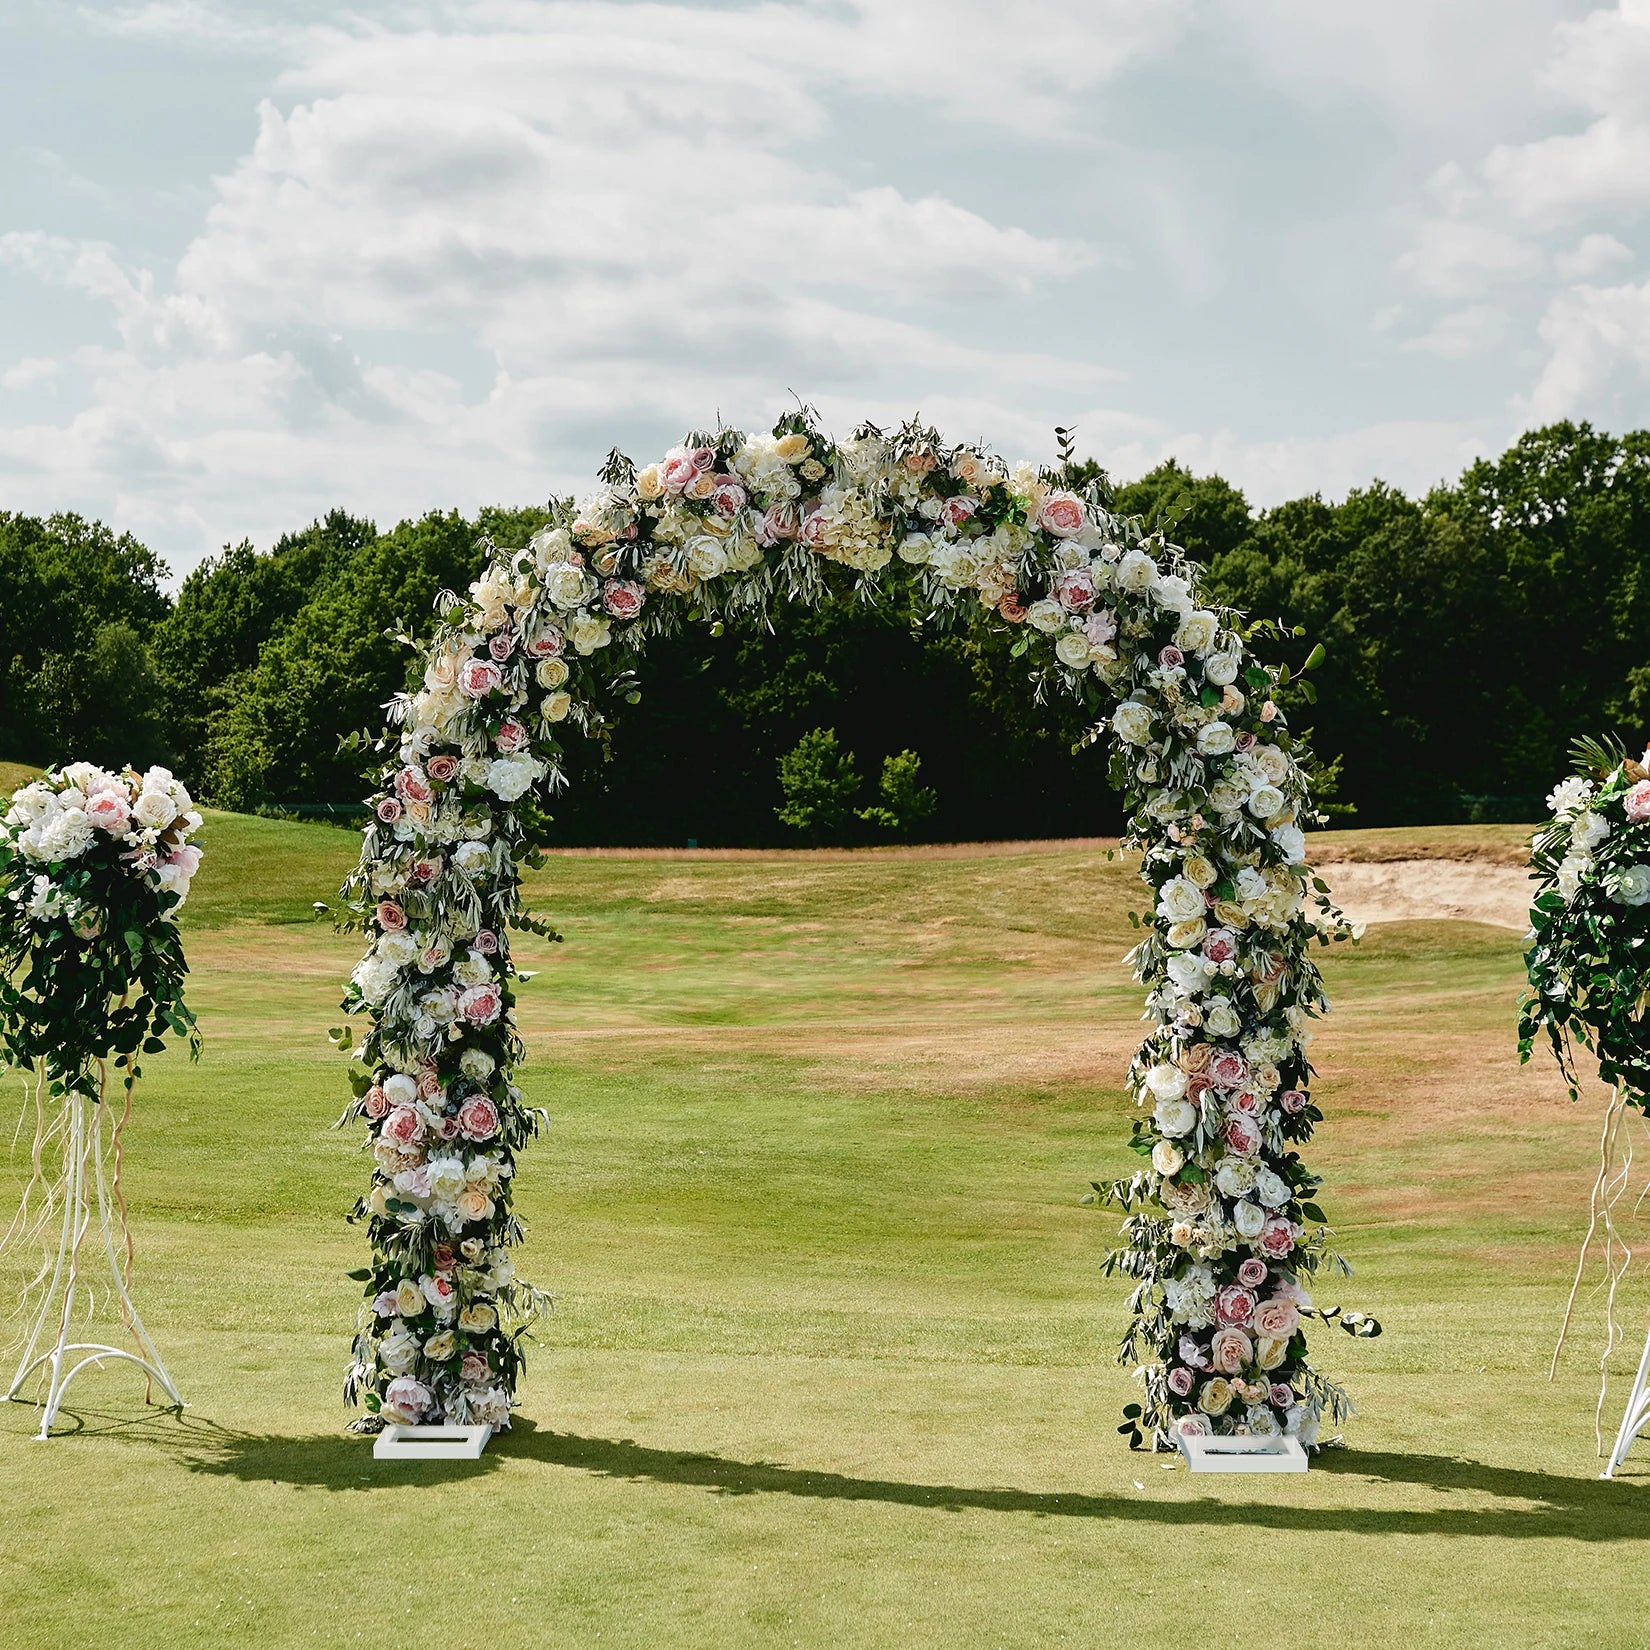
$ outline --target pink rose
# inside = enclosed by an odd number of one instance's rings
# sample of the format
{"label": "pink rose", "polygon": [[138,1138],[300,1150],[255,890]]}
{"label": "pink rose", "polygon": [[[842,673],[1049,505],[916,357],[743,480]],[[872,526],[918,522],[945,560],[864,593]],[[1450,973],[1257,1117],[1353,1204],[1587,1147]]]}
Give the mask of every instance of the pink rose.
{"label": "pink rose", "polygon": [[756,538],[765,547],[771,547],[781,540],[797,538],[800,526],[799,516],[794,504],[786,502],[772,504],[758,519],[756,525]]}
{"label": "pink rose", "polygon": [[192,879],[198,870],[202,855],[201,849],[191,843],[180,846],[165,858],[164,864],[173,868],[185,879]]}
{"label": "pink rose", "polygon": [[88,799],[84,809],[87,819],[95,826],[112,835],[125,834],[130,827],[130,809],[125,796],[113,791],[102,791]]}
{"label": "pink rose", "polygon": [[1260,1096],[1253,1091],[1246,1090],[1230,1098],[1229,1107],[1236,1112],[1258,1118],[1264,1109],[1264,1104]]}
{"label": "pink rose", "polygon": [[645,601],[644,587],[640,583],[630,580],[612,580],[605,585],[602,599],[605,610],[612,616],[621,620],[632,619],[639,613]]}
{"label": "pink rose", "polygon": [[1053,582],[1052,595],[1067,612],[1080,612],[1088,610],[1097,598],[1098,592],[1091,569],[1086,566],[1061,572]]}
{"label": "pink rose", "polygon": [[716,452],[714,448],[706,446],[692,449],[689,455],[698,473],[702,475],[713,471],[716,461]]}
{"label": "pink rose", "polygon": [[457,684],[461,693],[470,699],[479,700],[488,696],[499,688],[502,682],[502,674],[498,665],[490,660],[471,658],[460,667]]}
{"label": "pink rose", "polygon": [[377,803],[375,811],[379,820],[388,824],[394,824],[400,819],[402,812],[402,804],[398,798],[391,796],[382,799]]}
{"label": "pink rose", "polygon": [[380,1414],[392,1422],[402,1424],[417,1424],[433,1404],[433,1397],[429,1389],[410,1376],[402,1376],[391,1381],[382,1394]]}
{"label": "pink rose", "polygon": [[441,861],[437,858],[420,858],[412,861],[407,867],[407,877],[409,882],[418,886],[426,885],[434,880],[441,870]]}
{"label": "pink rose", "polygon": [[1086,513],[1082,500],[1069,491],[1053,491],[1045,497],[1038,510],[1037,523],[1047,532],[1056,537],[1069,538],[1081,532],[1086,522]]}
{"label": "pink rose", "polygon": [[1019,601],[1017,593],[1011,592],[1004,595],[998,603],[998,611],[1007,622],[1016,624],[1024,622],[1028,614],[1028,608]]}
{"label": "pink rose", "polygon": [[1249,1072],[1246,1060],[1238,1051],[1230,1049],[1223,1049],[1210,1060],[1207,1074],[1216,1086],[1227,1089],[1241,1088],[1248,1080]]}
{"label": "pink rose", "polygon": [[421,1071],[417,1081],[417,1093],[428,1100],[441,1092],[442,1085],[438,1070],[432,1065],[426,1065]]}
{"label": "pink rose", "polygon": [[385,899],[379,902],[375,911],[376,920],[382,929],[389,932],[397,932],[405,929],[407,925],[407,917],[401,906],[394,901]]}
{"label": "pink rose", "polygon": [[1257,1298],[1250,1289],[1238,1284],[1230,1284],[1217,1291],[1215,1307],[1217,1320],[1222,1327],[1247,1327],[1253,1320]]}
{"label": "pink rose", "polygon": [[1252,1257],[1243,1261],[1238,1269],[1237,1278],[1238,1282],[1247,1288],[1254,1289],[1264,1282],[1269,1271],[1263,1262]]}
{"label": "pink rose", "polygon": [[1171,645],[1161,649],[1158,656],[1160,666],[1167,668],[1179,667],[1184,665],[1184,655],[1180,649]]}
{"label": "pink rose", "polygon": [[501,663],[508,659],[515,650],[517,639],[513,631],[505,630],[495,634],[488,640],[488,651],[492,659]]}
{"label": "pink rose", "polygon": [[397,1298],[395,1292],[387,1290],[374,1297],[373,1310],[377,1316],[387,1318],[398,1315]]}
{"label": "pink rose", "polygon": [[1293,1406],[1295,1398],[1295,1394],[1289,1385],[1282,1383],[1274,1383],[1270,1385],[1269,1394],[1271,1404],[1276,1408],[1287,1409]]}
{"label": "pink rose", "polygon": [[801,542],[810,547],[815,547],[821,543],[824,537],[825,523],[823,512],[816,510],[804,516],[799,527],[798,537]]}
{"label": "pink rose", "polygon": [[744,487],[731,476],[718,476],[711,497],[712,504],[719,514],[731,518],[746,506],[748,496]]}
{"label": "pink rose", "polygon": [[395,780],[395,790],[404,800],[428,803],[433,799],[434,793],[422,772],[418,768],[408,767],[399,771]]}
{"label": "pink rose", "polygon": [[667,492],[680,495],[698,478],[700,471],[690,453],[678,449],[668,456],[660,467],[661,484]]}
{"label": "pink rose", "polygon": [[1254,749],[1258,742],[1257,736],[1250,732],[1240,732],[1235,737],[1234,744],[1236,750],[1240,753],[1245,753]]}
{"label": "pink rose", "polygon": [[435,1132],[442,1141],[447,1142],[456,1139],[460,1131],[456,1118],[443,1116],[437,1123]]}
{"label": "pink rose", "polygon": [[471,943],[473,949],[484,955],[489,956],[497,954],[499,947],[498,936],[491,930],[483,929],[478,931]]}
{"label": "pink rose", "polygon": [[1278,1103],[1285,1112],[1294,1115],[1301,1113],[1307,1105],[1307,1096],[1299,1090],[1291,1089],[1282,1092],[1278,1098]]}
{"label": "pink rose", "polygon": [[1283,1259],[1290,1255],[1296,1245],[1297,1231],[1292,1222],[1280,1216],[1273,1216],[1266,1221],[1260,1237],[1260,1247],[1263,1254],[1273,1259]]}
{"label": "pink rose", "polygon": [[1299,1317],[1297,1307],[1292,1300],[1275,1296],[1259,1303],[1253,1320],[1256,1333],[1270,1339],[1287,1341],[1299,1328]]}
{"label": "pink rose", "polygon": [[460,1365],[460,1380],[469,1385],[478,1385],[486,1380],[489,1372],[489,1366],[485,1356],[473,1351],[465,1354]]}
{"label": "pink rose", "polygon": [[1260,1128],[1253,1118],[1241,1113],[1228,1118],[1224,1124],[1223,1135],[1228,1148],[1236,1155],[1248,1157],[1257,1154],[1261,1143]]}
{"label": "pink rose", "polygon": [[1190,1393],[1194,1384],[1194,1376],[1192,1370],[1183,1366],[1178,1366],[1171,1370],[1167,1378],[1167,1383],[1171,1391],[1178,1396],[1185,1397]]}
{"label": "pink rose", "polygon": [[1189,1075],[1187,1085],[1186,1098],[1196,1104],[1200,1103],[1204,1096],[1213,1091],[1214,1086],[1206,1074],[1199,1072]]}
{"label": "pink rose", "polygon": [[458,756],[450,754],[443,754],[429,759],[426,764],[426,772],[430,778],[443,784],[450,783],[457,775],[460,765]]}
{"label": "pink rose", "polygon": [[460,996],[458,1002],[458,1012],[470,1024],[480,1026],[490,1024],[498,1018],[503,1006],[502,992],[495,983],[485,982],[468,988]]}
{"label": "pink rose", "polygon": [[427,1275],[420,1280],[420,1285],[429,1304],[439,1310],[449,1307],[456,1302],[456,1289],[450,1278],[438,1272],[433,1275]]}
{"label": "pink rose", "polygon": [[469,1139],[479,1141],[489,1139],[498,1132],[500,1119],[497,1109],[493,1102],[485,1095],[475,1095],[466,1100],[457,1114],[457,1121],[461,1132]]}
{"label": "pink rose", "polygon": [[904,456],[903,463],[906,469],[913,474],[920,475],[931,473],[936,466],[936,457],[930,452],[912,452]]}
{"label": "pink rose", "polygon": [[1650,819],[1650,779],[1638,781],[1626,794],[1622,800],[1626,817],[1629,821],[1642,822]]}
{"label": "pink rose", "polygon": [[1117,622],[1114,614],[1108,610],[1091,612],[1084,622],[1083,631],[1091,646],[1097,647],[1109,645],[1115,638],[1117,633]]}
{"label": "pink rose", "polygon": [[565,650],[565,634],[556,630],[549,630],[527,643],[524,650],[528,656],[536,660],[558,656]]}
{"label": "pink rose", "polygon": [[1249,1336],[1239,1327],[1222,1327],[1216,1331],[1211,1340],[1210,1349],[1211,1365],[1217,1373],[1235,1376],[1251,1360],[1252,1346]]}
{"label": "pink rose", "polygon": [[1215,928],[1207,933],[1202,946],[1203,955],[1209,961],[1218,965],[1235,960],[1237,952],[1235,937],[1229,929]]}
{"label": "pink rose", "polygon": [[413,1146],[424,1134],[424,1124],[418,1113],[410,1107],[399,1107],[389,1113],[382,1127],[381,1134],[401,1147]]}
{"label": "pink rose", "polygon": [[525,725],[512,719],[501,724],[494,740],[496,748],[502,752],[511,753],[524,749],[529,744],[530,736]]}
{"label": "pink rose", "polygon": [[1174,1424],[1174,1429],[1180,1437],[1210,1436],[1212,1431],[1212,1424],[1206,1416],[1199,1414],[1190,1414],[1178,1418]]}
{"label": "pink rose", "polygon": [[377,1083],[367,1089],[362,1097],[363,1112],[369,1119],[376,1120],[385,1116],[389,1108],[389,1104],[383,1088]]}
{"label": "pink rose", "polygon": [[979,500],[967,495],[956,495],[945,499],[942,514],[944,520],[953,527],[959,526],[969,520],[979,507]]}

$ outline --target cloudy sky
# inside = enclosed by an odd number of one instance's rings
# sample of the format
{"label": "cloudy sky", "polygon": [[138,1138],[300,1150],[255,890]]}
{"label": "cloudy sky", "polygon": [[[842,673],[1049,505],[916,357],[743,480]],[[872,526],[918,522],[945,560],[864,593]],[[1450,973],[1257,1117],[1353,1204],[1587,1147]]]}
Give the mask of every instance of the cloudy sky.
{"label": "cloudy sky", "polygon": [[388,522],[432,506],[526,501],[581,488],[610,444],[648,455],[716,416],[754,426],[802,396],[838,428],[913,412],[1016,456],[1046,456],[1056,422],[1124,477],[1170,455],[1229,476],[1261,503],[1384,479],[1421,489],[1535,423],[1575,416],[1618,430],[1650,421],[1650,0],[1012,0],[764,0],[744,4],[410,0],[346,10],[305,0],[174,0],[132,6],[8,0],[0,40],[0,509],[79,509],[135,531],[182,571],[229,539],[264,544],[336,503]]}

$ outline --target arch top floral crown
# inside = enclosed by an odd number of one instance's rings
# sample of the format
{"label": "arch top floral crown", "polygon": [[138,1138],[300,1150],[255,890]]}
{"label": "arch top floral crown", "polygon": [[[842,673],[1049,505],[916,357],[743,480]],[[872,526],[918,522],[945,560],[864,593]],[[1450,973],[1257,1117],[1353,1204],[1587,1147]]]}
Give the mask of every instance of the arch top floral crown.
{"label": "arch top floral crown", "polygon": [[374,810],[345,898],[371,939],[344,1006],[367,1017],[351,1109],[371,1130],[372,1188],[356,1209],[374,1245],[347,1392],[385,1419],[509,1422],[526,1323],[543,1299],[515,1278],[509,1252],[521,1229],[510,1207],[517,1152],[540,1125],[512,1077],[523,1052],[514,1017],[510,928],[546,929],[523,909],[517,865],[531,852],[531,795],[565,785],[561,746],[570,729],[595,732],[655,633],[761,615],[775,602],[878,595],[906,582],[932,621],[1005,627],[1037,693],[1075,694],[1112,746],[1109,775],[1123,795],[1153,906],[1130,961],[1147,990],[1151,1029],[1128,1073],[1140,1172],[1101,1190],[1130,1211],[1109,1265],[1137,1280],[1123,1356],[1139,1363],[1144,1399],[1125,1416],[1126,1432],[1290,1432],[1309,1444],[1344,1400],[1307,1362],[1302,1320],[1314,1312],[1306,1281],[1329,1254],[1314,1197],[1319,1183],[1295,1152],[1321,1116],[1309,1098],[1308,1023],[1327,1006],[1309,945],[1351,932],[1303,867],[1314,763],[1281,706],[1286,670],[1256,661],[1238,617],[1204,598],[1199,568],[1144,522],[1116,516],[1074,467],[1015,466],[918,423],[833,441],[804,407],[761,436],[702,431],[644,468],[611,453],[596,493],[518,546],[483,545],[485,565],[465,596],[445,595],[418,689],[394,702]]}

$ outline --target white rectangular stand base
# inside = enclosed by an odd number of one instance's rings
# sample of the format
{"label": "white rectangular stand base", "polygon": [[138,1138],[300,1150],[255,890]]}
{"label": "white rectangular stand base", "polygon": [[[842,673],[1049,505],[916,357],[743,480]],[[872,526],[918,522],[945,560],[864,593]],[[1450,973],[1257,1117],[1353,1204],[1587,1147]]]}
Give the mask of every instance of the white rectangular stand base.
{"label": "white rectangular stand base", "polygon": [[389,1424],[377,1435],[373,1450],[375,1459],[479,1459],[494,1431],[490,1425],[417,1425]]}
{"label": "white rectangular stand base", "polygon": [[1192,1473],[1305,1473],[1309,1466],[1309,1459],[1298,1439],[1291,1436],[1182,1436],[1176,1439]]}

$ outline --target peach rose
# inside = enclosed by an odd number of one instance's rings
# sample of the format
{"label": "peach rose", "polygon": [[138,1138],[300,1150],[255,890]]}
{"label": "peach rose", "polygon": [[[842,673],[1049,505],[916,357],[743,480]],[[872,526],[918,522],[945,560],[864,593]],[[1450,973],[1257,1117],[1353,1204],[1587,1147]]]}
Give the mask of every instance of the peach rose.
{"label": "peach rose", "polygon": [[1286,1341],[1295,1333],[1299,1326],[1298,1310],[1294,1302],[1283,1298],[1273,1297],[1259,1303],[1254,1315],[1254,1326],[1256,1333],[1267,1338]]}
{"label": "peach rose", "polygon": [[430,778],[444,784],[456,777],[460,765],[458,756],[450,754],[444,754],[430,758],[426,764],[426,772]]}
{"label": "peach rose", "polygon": [[1037,510],[1037,523],[1047,532],[1056,537],[1069,538],[1081,532],[1086,522],[1086,512],[1082,500],[1070,491],[1056,490],[1046,496]]}
{"label": "peach rose", "polygon": [[407,917],[401,906],[392,900],[381,900],[375,908],[376,920],[381,928],[388,932],[397,932],[405,929],[407,925]]}
{"label": "peach rose", "polygon": [[1211,1339],[1210,1356],[1213,1369],[1220,1374],[1233,1375],[1239,1373],[1251,1358],[1252,1346],[1249,1336],[1240,1328],[1226,1327],[1217,1330]]}
{"label": "peach rose", "polygon": [[126,798],[117,792],[105,790],[93,796],[87,801],[84,811],[90,823],[112,835],[126,834],[130,826],[130,809]]}

